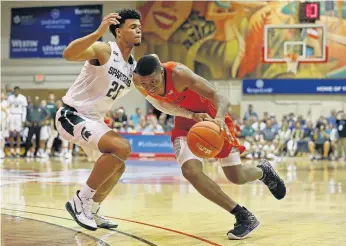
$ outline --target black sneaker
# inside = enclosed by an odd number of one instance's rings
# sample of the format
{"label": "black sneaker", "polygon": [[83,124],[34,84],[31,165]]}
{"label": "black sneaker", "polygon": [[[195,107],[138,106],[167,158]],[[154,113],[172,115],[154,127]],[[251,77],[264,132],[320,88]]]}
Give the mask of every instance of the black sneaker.
{"label": "black sneaker", "polygon": [[260,225],[260,223],[254,215],[244,207],[243,206],[243,210],[242,210],[237,214],[235,214],[236,219],[236,223],[234,225],[234,229],[230,230],[227,234],[228,238],[230,239],[234,239],[238,240],[246,238],[246,237]]}
{"label": "black sneaker", "polygon": [[266,159],[260,161],[260,163],[257,167],[261,168],[263,172],[263,176],[260,180],[266,185],[274,196],[276,198],[279,200],[285,197],[286,193],[286,188],[284,182],[279,176],[271,165]]}

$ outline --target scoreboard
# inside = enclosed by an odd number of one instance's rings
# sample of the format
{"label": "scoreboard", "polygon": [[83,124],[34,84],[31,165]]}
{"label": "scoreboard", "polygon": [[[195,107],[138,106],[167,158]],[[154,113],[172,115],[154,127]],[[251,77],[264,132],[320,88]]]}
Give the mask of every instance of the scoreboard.
{"label": "scoreboard", "polygon": [[299,9],[299,21],[302,22],[314,23],[315,21],[320,19],[320,2],[300,2]]}

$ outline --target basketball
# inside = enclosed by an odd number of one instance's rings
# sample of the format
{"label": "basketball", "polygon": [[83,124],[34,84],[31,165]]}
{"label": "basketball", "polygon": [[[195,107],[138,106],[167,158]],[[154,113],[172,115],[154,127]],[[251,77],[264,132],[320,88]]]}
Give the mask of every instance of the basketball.
{"label": "basketball", "polygon": [[213,122],[207,121],[203,121],[194,125],[190,130],[187,136],[187,142],[189,147],[193,154],[201,158],[210,158],[215,156],[222,150],[224,143],[224,138],[221,133],[219,126]]}

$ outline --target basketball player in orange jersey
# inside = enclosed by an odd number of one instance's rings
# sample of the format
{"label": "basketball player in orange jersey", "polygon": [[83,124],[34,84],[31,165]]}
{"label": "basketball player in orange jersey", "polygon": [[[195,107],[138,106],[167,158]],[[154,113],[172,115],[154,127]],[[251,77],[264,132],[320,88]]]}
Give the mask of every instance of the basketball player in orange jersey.
{"label": "basketball player in orange jersey", "polygon": [[[211,201],[228,211],[235,216],[236,222],[233,229],[227,233],[229,239],[242,239],[248,236],[260,223],[253,214],[226,195],[216,183],[203,173],[202,159],[194,155],[190,150],[186,141],[186,137],[190,128],[198,121],[211,116],[211,120],[218,124],[222,131],[226,132],[229,139],[225,139],[225,144],[223,150],[215,157],[220,159],[220,163],[226,176],[231,182],[240,185],[260,179],[265,184],[266,184],[273,195],[278,199],[282,199],[286,193],[286,189],[285,185],[268,161],[262,160],[257,167],[249,165],[241,165],[240,154],[245,149],[238,143],[233,130],[233,124],[231,118],[226,115],[228,100],[223,96],[207,81],[203,78],[197,75],[185,66],[181,64],[173,62],[161,63],[159,59],[156,55],[145,55],[138,61],[134,75],[134,81],[136,86],[146,97],[156,108],[168,114],[175,115],[175,125],[173,130],[171,139],[173,143],[177,161],[181,166],[183,176],[192,184],[199,193]],[[168,109],[167,105],[176,106]]]}

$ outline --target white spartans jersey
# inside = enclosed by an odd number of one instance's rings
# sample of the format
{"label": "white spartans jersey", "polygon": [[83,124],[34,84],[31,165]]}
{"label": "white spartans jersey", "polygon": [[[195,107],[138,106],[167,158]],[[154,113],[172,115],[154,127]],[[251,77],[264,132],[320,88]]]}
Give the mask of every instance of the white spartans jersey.
{"label": "white spartans jersey", "polygon": [[67,93],[62,99],[64,103],[76,109],[80,113],[91,119],[98,119],[103,118],[108,111],[111,110],[116,100],[127,94],[134,86],[132,80],[133,75],[136,65],[135,59],[131,56],[128,62],[123,59],[122,54],[116,42],[109,42],[111,49],[111,56],[107,63],[101,66],[95,66],[86,61],[79,75],[73,84],[69,89]]}
{"label": "white spartans jersey", "polygon": [[21,94],[18,94],[18,96],[16,96],[13,94],[14,95],[10,95],[7,100],[9,105],[9,110],[10,114],[26,115],[26,108],[28,105],[26,97]]}

